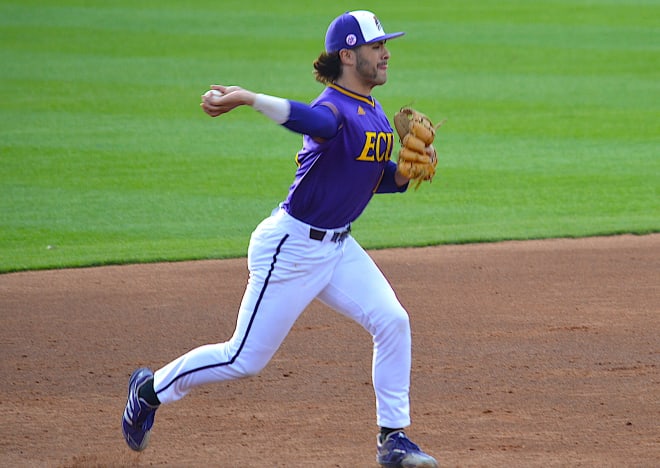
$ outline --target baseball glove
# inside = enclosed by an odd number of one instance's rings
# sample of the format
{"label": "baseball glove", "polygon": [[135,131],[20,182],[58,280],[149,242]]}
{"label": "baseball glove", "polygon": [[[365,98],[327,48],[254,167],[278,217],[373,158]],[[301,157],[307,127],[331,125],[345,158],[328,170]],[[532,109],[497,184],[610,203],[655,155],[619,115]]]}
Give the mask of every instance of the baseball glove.
{"label": "baseball glove", "polygon": [[434,141],[436,129],[442,125],[444,121],[437,125],[433,125],[432,121],[425,115],[410,107],[403,107],[394,116],[394,125],[400,140],[401,146],[398,156],[398,166],[401,174],[414,181],[414,185],[417,190],[422,181],[430,181],[434,178],[437,162],[437,157],[434,149],[430,147]]}

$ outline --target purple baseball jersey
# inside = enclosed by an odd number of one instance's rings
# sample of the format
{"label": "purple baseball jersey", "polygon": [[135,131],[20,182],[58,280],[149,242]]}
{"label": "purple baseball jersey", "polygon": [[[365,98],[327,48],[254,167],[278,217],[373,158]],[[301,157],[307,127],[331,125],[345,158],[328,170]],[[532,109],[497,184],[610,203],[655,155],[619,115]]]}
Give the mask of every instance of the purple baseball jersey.
{"label": "purple baseball jersey", "polygon": [[298,167],[294,181],[282,206],[292,216],[310,225],[327,229],[340,228],[354,221],[364,210],[374,193],[381,192],[404,192],[408,185],[399,187],[393,182],[397,164],[390,160],[394,143],[394,134],[388,119],[379,103],[372,97],[357,94],[331,83],[311,104],[312,108],[323,104],[337,113],[338,131],[333,138],[323,141],[304,134],[302,149],[297,153],[296,160]]}

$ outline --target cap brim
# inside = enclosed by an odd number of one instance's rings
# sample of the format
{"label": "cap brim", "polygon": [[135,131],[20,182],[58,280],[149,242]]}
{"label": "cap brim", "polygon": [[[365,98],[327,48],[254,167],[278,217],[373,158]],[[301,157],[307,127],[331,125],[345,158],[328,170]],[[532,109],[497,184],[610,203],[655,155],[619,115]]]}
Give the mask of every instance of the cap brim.
{"label": "cap brim", "polygon": [[371,44],[369,43],[379,42],[387,40],[396,38],[404,35],[406,33],[404,32],[396,32],[394,33],[386,34],[382,36],[377,37],[367,42],[364,43],[367,44]]}

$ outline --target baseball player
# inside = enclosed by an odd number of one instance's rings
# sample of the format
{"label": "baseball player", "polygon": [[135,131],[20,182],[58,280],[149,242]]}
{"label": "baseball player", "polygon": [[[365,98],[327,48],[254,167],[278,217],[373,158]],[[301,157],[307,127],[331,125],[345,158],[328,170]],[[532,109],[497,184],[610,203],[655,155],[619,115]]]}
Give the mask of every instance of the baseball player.
{"label": "baseball player", "polygon": [[[385,84],[390,54],[385,41],[401,36],[403,32],[386,34],[378,18],[369,11],[351,11],[336,17],[329,26],[325,38],[325,50],[314,63],[315,76],[326,88],[310,105],[264,94],[257,94],[237,86],[214,85],[202,98],[201,108],[212,118],[227,113],[239,106],[249,106],[286,128],[303,135],[303,145],[296,157],[297,169],[287,197],[252,233],[247,254],[249,281],[241,303],[234,334],[227,342],[202,346],[192,350],[154,372],[146,368],[137,369],[130,377],[127,402],[122,421],[123,434],[130,449],[141,451],[147,447],[157,408],[183,398],[193,388],[203,384],[252,376],[261,371],[273,356],[304,309],[316,298],[364,327],[373,337],[373,382],[376,398],[377,423],[380,428],[377,438],[377,462],[385,467],[436,468],[438,462],[407,438],[404,429],[411,424],[409,400],[411,361],[411,334],[409,318],[384,275],[350,233],[352,223],[363,211],[374,194],[405,192],[410,179],[401,174],[391,157],[394,141],[393,130],[381,106],[370,94],[374,87]],[[431,144],[425,151],[436,157]]]}

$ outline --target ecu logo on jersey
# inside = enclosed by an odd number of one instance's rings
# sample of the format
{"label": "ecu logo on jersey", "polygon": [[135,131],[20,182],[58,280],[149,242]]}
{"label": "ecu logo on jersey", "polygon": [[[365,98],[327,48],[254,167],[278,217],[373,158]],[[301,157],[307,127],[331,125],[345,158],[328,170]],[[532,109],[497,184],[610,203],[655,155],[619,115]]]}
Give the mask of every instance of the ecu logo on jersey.
{"label": "ecu logo on jersey", "polygon": [[393,133],[389,132],[373,132],[367,131],[365,134],[365,142],[360,155],[356,159],[357,161],[378,162],[388,161],[390,159],[393,145]]}

